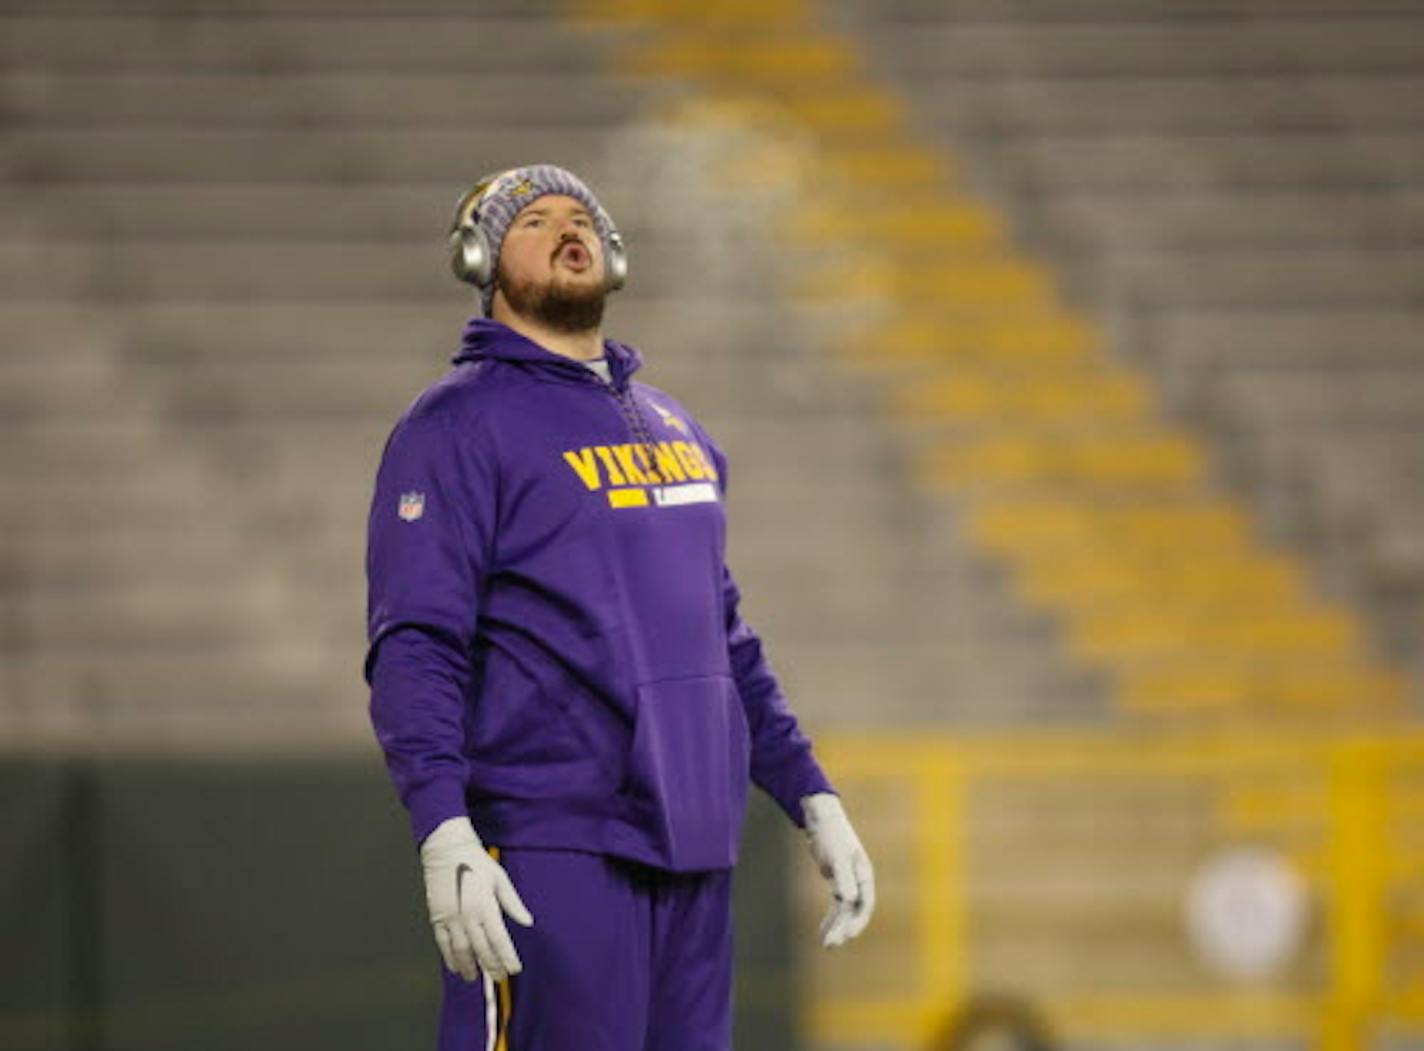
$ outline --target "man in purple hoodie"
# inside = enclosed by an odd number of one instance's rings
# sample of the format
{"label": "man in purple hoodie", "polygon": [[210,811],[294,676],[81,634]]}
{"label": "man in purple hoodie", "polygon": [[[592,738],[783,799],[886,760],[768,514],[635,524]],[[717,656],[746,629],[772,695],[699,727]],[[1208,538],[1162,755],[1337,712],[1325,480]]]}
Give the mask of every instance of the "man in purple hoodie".
{"label": "man in purple hoodie", "polygon": [[676,398],[631,378],[643,359],[637,350],[600,335],[605,296],[622,283],[628,263],[617,230],[587,186],[563,168],[535,164],[486,179],[460,201],[451,233],[453,269],[480,289],[484,316],[469,321],[452,368],[411,402],[385,443],[370,509],[367,555],[370,715],[421,852],[431,922],[444,965],[440,1051],[729,1051],[732,989],[731,870],[736,863],[748,781],[764,789],[807,835],[810,852],[834,894],[821,931],[823,945],[838,946],[862,931],[875,905],[872,866],[772,674],[757,636],[739,615],[739,590],[724,560],[727,460],[714,441]]}

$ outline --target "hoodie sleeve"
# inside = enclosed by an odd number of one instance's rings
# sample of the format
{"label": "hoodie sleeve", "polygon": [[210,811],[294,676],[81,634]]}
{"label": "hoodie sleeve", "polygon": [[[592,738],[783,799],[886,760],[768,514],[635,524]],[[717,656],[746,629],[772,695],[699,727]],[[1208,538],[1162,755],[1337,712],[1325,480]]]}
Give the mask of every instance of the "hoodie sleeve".
{"label": "hoodie sleeve", "polygon": [[[740,590],[730,569],[724,562],[722,588],[730,662],[752,735],[751,774],[753,782],[770,795],[799,828],[806,824],[801,799],[813,793],[836,792],[812,752],[812,743],[800,728],[765,653],[761,639],[740,615]],[[701,427],[697,428],[713,458],[718,475],[717,483],[725,502],[728,473],[726,456]]]}
{"label": "hoodie sleeve", "polygon": [[442,415],[427,413],[402,417],[386,442],[377,474],[369,517],[366,565],[368,585],[368,646],[363,674],[371,688],[369,714],[398,795],[407,809],[417,844],[444,819],[466,814],[466,762],[463,754],[465,703],[472,672],[470,654],[478,613],[480,588],[489,564],[495,509],[495,474],[471,441],[460,441]]}

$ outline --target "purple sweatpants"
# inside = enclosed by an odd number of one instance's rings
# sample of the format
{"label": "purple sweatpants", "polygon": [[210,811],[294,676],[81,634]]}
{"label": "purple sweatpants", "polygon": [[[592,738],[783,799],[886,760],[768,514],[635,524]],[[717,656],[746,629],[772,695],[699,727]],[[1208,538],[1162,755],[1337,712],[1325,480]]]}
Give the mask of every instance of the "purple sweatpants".
{"label": "purple sweatpants", "polygon": [[444,969],[439,1051],[731,1051],[732,964],[731,870],[678,875],[604,855],[559,850],[507,849],[498,855],[536,923],[529,929],[505,919],[524,970],[498,986],[481,975],[472,983]]}

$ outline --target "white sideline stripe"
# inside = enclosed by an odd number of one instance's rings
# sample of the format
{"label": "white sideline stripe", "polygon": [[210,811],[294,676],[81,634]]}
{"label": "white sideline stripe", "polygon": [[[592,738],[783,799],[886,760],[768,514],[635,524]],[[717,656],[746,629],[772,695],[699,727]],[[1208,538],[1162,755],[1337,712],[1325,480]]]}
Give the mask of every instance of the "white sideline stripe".
{"label": "white sideline stripe", "polygon": [[481,971],[486,1010],[486,1051],[494,1051],[497,1034],[497,1015],[496,992],[494,985],[488,973]]}

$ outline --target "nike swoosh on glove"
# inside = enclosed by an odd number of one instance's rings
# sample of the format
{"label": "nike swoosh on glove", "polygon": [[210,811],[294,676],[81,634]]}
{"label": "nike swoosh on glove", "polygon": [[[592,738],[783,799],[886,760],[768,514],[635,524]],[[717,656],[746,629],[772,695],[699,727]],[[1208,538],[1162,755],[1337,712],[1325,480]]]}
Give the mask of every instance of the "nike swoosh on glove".
{"label": "nike swoosh on glove", "polygon": [[818,793],[801,799],[809,848],[821,874],[830,884],[833,895],[832,903],[821,924],[820,935],[823,946],[829,948],[837,947],[858,936],[869,922],[875,906],[874,872],[869,857],[849,821],[839,797],[830,793]]}
{"label": "nike swoosh on glove", "polygon": [[468,817],[455,817],[444,821],[425,838],[420,849],[428,907],[435,938],[446,967],[471,982],[478,978],[477,966],[497,982],[523,970],[503,918],[506,914],[526,928],[533,925],[533,918],[517,893],[505,869],[487,853]]}

